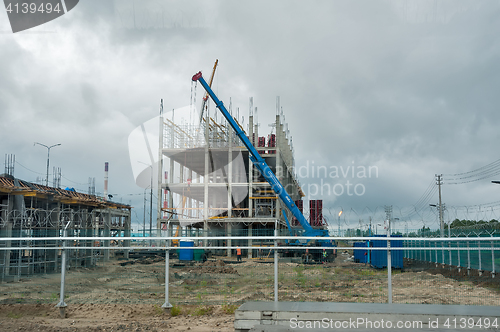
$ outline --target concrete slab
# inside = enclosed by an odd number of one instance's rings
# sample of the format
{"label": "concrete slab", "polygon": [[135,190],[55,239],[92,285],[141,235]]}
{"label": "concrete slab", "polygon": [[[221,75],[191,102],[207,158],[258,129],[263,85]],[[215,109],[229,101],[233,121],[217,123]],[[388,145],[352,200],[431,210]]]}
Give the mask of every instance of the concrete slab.
{"label": "concrete slab", "polygon": [[[313,332],[318,332],[333,331],[330,329],[295,329],[288,327],[275,325],[269,326],[271,325],[258,325],[249,330],[249,332]],[[377,329],[375,331],[382,332],[398,332],[409,331],[430,332],[444,331],[449,332],[464,332],[464,329],[430,329],[426,328],[418,329],[410,329],[402,328],[404,329],[391,328]],[[470,332],[489,331],[499,331],[497,330],[473,329],[465,329]],[[353,332],[354,329],[344,329],[333,329],[336,331],[345,332]],[[359,332],[367,332],[375,330],[373,329],[355,329],[354,331]]]}
{"label": "concrete slab", "polygon": [[449,331],[466,329],[470,331],[491,329],[500,331],[500,307],[490,306],[440,305],[410,304],[356,303],[297,302],[246,302],[235,313],[235,331],[258,331],[259,327],[263,331],[310,331],[330,329],[341,330],[384,330],[413,329],[435,331],[445,329]]}

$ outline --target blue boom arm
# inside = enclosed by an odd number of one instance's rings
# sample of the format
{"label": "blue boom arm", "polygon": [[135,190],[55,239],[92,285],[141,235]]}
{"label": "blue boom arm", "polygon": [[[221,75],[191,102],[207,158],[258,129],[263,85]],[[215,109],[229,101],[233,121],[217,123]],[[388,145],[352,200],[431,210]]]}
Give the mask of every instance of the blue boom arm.
{"label": "blue boom arm", "polygon": [[305,231],[303,235],[306,236],[328,236],[328,230],[314,230],[304,216],[300,211],[270,168],[265,161],[260,155],[244,132],[229,113],[221,101],[217,97],[202,76],[201,71],[192,77],[192,81],[199,81],[221,112],[250,153],[250,158],[254,164],[270,185],[273,190],[280,198],[293,215],[299,222]]}
{"label": "blue boom arm", "polygon": [[[283,208],[283,215],[287,225],[288,231],[289,229],[290,237],[292,234],[292,230],[290,224],[286,215],[286,212]],[[287,243],[288,243],[288,240],[284,241]]]}

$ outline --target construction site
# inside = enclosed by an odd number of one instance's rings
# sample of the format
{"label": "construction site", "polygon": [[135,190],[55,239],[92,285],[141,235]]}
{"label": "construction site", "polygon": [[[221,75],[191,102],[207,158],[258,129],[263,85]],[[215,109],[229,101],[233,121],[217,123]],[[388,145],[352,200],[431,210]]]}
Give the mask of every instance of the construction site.
{"label": "construction site", "polygon": [[[159,120],[157,228],[156,238],[131,239],[131,206],[107,201],[107,163],[105,167],[105,196],[79,193],[71,188],[62,189],[20,180],[13,177],[13,163],[6,159],[6,172],[0,179],[0,246],[1,282],[0,302],[3,306],[0,321],[9,329],[18,327],[33,329],[42,327],[81,331],[170,329],[187,330],[195,323],[206,330],[247,331],[261,323],[287,324],[276,319],[280,309],[270,316],[262,303],[272,303],[277,306],[292,304],[306,313],[300,317],[317,317],[316,310],[306,312],[309,307],[325,308],[358,302],[364,306],[354,308],[344,317],[357,317],[359,308],[379,308],[381,314],[392,315],[393,303],[407,307],[410,315],[423,304],[452,306],[450,310],[467,305],[484,306],[497,326],[499,281],[495,277],[498,260],[497,232],[477,233],[474,237],[442,239],[437,229],[428,234],[415,230],[400,231],[391,227],[392,207],[386,207],[387,230],[385,235],[332,237],[324,217],[322,200],[306,200],[296,174],[292,139],[277,96],[275,120],[265,133],[259,125],[256,107],[250,97],[247,123],[230,101],[228,110],[215,95],[200,73],[193,75],[193,82],[199,81],[207,91],[199,113],[194,106],[165,113],[162,105]],[[36,315],[35,319],[20,324],[14,319]],[[336,309],[323,312],[333,319],[339,319]],[[273,235],[286,235],[288,240],[280,243]],[[428,307],[423,319],[434,313],[434,307]],[[485,311],[478,308],[474,315],[481,318]],[[209,95],[218,109],[210,109]],[[55,313],[54,306],[59,308],[60,317]]]}
{"label": "construction site", "polygon": [[[206,93],[199,113],[192,104],[188,110],[173,111],[160,115],[159,184],[158,219],[157,228],[162,230],[162,234],[172,236],[256,236],[273,235],[275,230],[290,228],[291,233],[297,234],[302,229],[299,222],[285,206],[262,173],[252,161],[253,157],[233,128],[217,109],[210,109]],[[308,222],[313,228],[326,230],[327,225],[323,217],[321,200],[310,200],[309,210],[304,211],[304,194],[294,171],[295,167],[294,151],[291,136],[280,105],[280,98],[276,97],[276,112],[275,121],[267,127],[258,123],[257,118],[258,110],[249,97],[248,125],[242,125],[245,117],[240,115],[239,108],[235,112],[229,104],[229,114],[267,164],[301,212],[309,216]],[[255,247],[270,243],[238,240],[203,242],[203,246],[230,246],[235,245]],[[244,250],[244,255],[250,258],[254,256],[253,250]],[[232,255],[231,250],[227,248],[227,253],[217,252],[221,254]],[[265,133],[261,128],[266,127],[271,129]]]}
{"label": "construction site", "polygon": [[[31,242],[30,238],[46,238],[63,237],[63,229],[69,237],[117,237],[130,236],[131,212],[131,206],[108,201],[99,196],[76,192],[72,187],[64,189],[29,182],[18,179],[13,176],[14,164],[12,156],[6,156],[6,171],[0,178],[0,238],[16,238],[16,240],[0,241],[0,247],[12,249],[0,250],[0,281],[19,281],[21,277],[58,272],[61,268],[61,251],[54,249],[62,246],[62,239]],[[110,259],[110,249],[99,249],[114,244],[118,245],[118,241],[112,241],[108,240],[104,241],[75,240],[70,244],[75,248],[68,259],[69,266],[76,268],[81,267],[88,268],[96,266],[97,260],[102,258],[105,262]],[[129,246],[130,241],[120,241],[120,246]],[[128,258],[128,250],[124,251]],[[83,246],[87,249],[77,249]],[[18,250],[14,248],[23,248]]]}

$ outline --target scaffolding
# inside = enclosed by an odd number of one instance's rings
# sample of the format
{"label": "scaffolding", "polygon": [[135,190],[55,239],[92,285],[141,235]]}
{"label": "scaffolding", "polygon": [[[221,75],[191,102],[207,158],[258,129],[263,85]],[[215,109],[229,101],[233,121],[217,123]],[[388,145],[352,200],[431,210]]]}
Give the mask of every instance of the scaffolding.
{"label": "scaffolding", "polygon": [[[181,234],[244,236],[262,234],[273,234],[275,228],[286,227],[282,204],[268,183],[252,163],[248,152],[225,119],[219,120],[216,111],[211,115],[207,107],[200,123],[193,123],[188,119],[196,119],[192,107],[188,111],[184,110],[184,114],[177,114],[175,110],[167,114],[160,114],[159,175],[158,215],[157,226],[165,235],[172,235],[178,226],[182,228]],[[301,200],[304,195],[294,172],[293,145],[278,100],[275,122],[271,125],[272,131],[265,136],[259,138],[259,125],[254,115],[253,98],[250,98],[250,111],[246,131],[239,118],[239,110],[234,115],[230,105],[229,109],[234,119],[249,138],[294,200]],[[217,245],[232,245],[229,241]]]}
{"label": "scaffolding", "polygon": [[[0,179],[0,237],[16,239],[11,241],[1,242],[8,248],[19,248],[21,249],[0,250],[0,275],[1,281],[19,280],[23,276],[60,271],[61,262],[60,251],[52,249],[61,246],[62,240],[31,241],[30,238],[48,238],[61,237],[63,228],[67,227],[68,235],[74,237],[89,237],[96,236],[113,237],[130,236],[131,206],[105,201],[100,197],[78,193],[73,190],[65,190],[31,183],[17,179],[10,175],[2,175]],[[71,255],[68,259],[70,267],[92,267],[96,265],[97,259],[109,260],[109,249],[102,249],[98,247],[112,245],[111,241],[100,242],[96,241],[74,240],[72,246],[85,248],[73,250]],[[122,241],[123,246],[129,246],[129,241]]]}

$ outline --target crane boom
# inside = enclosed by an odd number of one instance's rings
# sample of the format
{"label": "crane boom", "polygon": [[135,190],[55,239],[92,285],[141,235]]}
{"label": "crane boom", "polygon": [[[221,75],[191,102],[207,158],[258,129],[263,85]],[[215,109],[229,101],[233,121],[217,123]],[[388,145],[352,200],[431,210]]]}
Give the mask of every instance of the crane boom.
{"label": "crane boom", "polygon": [[[203,98],[201,110],[200,115],[200,123],[202,122],[205,106],[208,99],[208,92],[206,92],[204,97]],[[218,59],[216,59],[211,76],[209,82],[209,87],[213,86],[212,85],[215,73],[218,63]]]}
{"label": "crane boom", "polygon": [[202,76],[201,70],[191,78],[194,81],[199,81],[226,119],[249,152],[251,160],[267,181],[275,193],[277,194],[288,209],[299,222],[304,230],[304,236],[328,236],[328,231],[324,229],[313,229],[302,213],[300,211],[275,175],[265,161],[258,152],[244,132],[229,113],[221,101],[217,97]]}

